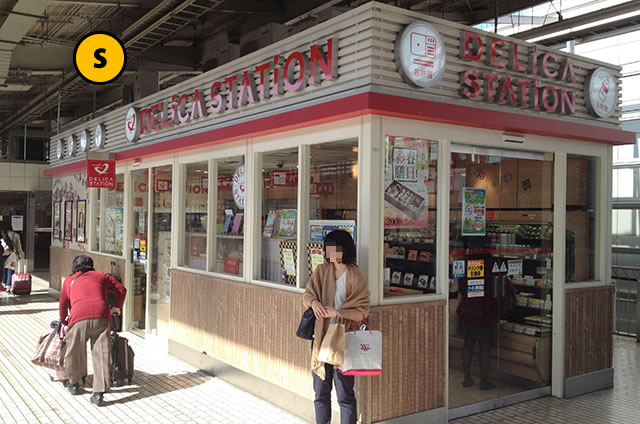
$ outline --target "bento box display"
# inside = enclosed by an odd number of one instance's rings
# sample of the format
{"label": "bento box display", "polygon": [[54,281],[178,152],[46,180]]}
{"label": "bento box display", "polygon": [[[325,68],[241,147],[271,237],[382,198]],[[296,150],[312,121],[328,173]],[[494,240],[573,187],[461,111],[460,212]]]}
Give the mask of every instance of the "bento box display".
{"label": "bento box display", "polygon": [[415,221],[421,214],[426,205],[426,199],[422,196],[403,184],[395,180],[393,180],[389,186],[385,190],[384,197],[386,201]]}

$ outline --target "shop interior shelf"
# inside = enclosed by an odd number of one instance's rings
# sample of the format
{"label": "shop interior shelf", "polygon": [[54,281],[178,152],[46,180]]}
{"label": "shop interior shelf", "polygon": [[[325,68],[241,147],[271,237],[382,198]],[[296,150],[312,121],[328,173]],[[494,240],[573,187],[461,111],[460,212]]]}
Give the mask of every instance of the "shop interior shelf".
{"label": "shop interior shelf", "polygon": [[244,236],[242,235],[221,234],[218,234],[217,233],[216,238],[221,239],[235,239],[240,240],[244,239]]}

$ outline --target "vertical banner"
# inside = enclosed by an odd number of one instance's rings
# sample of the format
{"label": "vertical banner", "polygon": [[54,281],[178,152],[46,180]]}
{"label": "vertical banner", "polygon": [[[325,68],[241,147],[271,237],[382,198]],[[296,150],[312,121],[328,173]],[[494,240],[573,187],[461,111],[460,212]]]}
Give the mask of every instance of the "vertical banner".
{"label": "vertical banner", "polygon": [[484,236],[486,233],[486,189],[466,188],[463,189],[462,210],[463,214],[462,225],[462,236]]}

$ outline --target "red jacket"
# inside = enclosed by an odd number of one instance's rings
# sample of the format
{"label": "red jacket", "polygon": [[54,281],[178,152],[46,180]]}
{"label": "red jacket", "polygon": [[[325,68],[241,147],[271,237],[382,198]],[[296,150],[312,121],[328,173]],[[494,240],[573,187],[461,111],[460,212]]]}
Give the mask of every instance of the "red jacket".
{"label": "red jacket", "polygon": [[[111,323],[111,310],[107,300],[107,292],[110,291],[116,294],[115,307],[122,308],[126,294],[126,288],[119,282],[110,276],[101,272],[89,271],[81,275],[75,282],[69,293],[69,287],[76,276],[80,274],[79,272],[67,277],[63,284],[60,295],[59,312],[61,322],[65,322],[69,316],[69,327],[79,321],[90,319],[104,319]],[[69,308],[72,310],[69,315]]]}

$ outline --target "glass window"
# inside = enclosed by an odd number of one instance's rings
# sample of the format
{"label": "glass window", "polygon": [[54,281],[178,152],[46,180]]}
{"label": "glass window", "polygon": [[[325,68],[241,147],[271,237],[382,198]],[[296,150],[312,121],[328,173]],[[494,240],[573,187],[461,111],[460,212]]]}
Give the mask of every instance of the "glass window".
{"label": "glass window", "polygon": [[216,160],[217,178],[216,226],[215,251],[215,259],[214,272],[242,276],[243,254],[245,199],[245,173],[244,156]]}
{"label": "glass window", "polygon": [[195,269],[206,270],[207,243],[206,241],[207,219],[208,197],[208,162],[205,161],[196,163],[185,165],[185,183],[184,187],[185,207],[185,216],[184,253],[181,264]]}
{"label": "glass window", "polygon": [[93,189],[96,190],[96,213],[95,232],[94,230],[95,238],[95,246],[93,250],[100,251],[100,240],[101,216],[102,218],[101,211],[101,199],[102,189]]}
{"label": "glass window", "polygon": [[308,222],[309,239],[306,258],[309,272],[301,282],[306,282],[316,266],[324,262],[323,243],[325,234],[335,229],[343,229],[351,233],[357,243],[357,206],[358,194],[357,190],[358,182],[358,139],[311,145],[310,152],[309,223]]}
{"label": "glass window", "polygon": [[258,276],[260,280],[282,283],[295,286],[297,281],[296,271],[297,241],[297,208],[298,186],[298,148],[276,151],[261,154],[262,172],[262,238]]}
{"label": "glass window", "polygon": [[384,296],[425,294],[436,292],[436,214],[437,190],[437,142],[423,139],[387,136],[385,140],[384,228]]}
{"label": "glass window", "polygon": [[632,168],[619,168],[613,170],[613,179],[612,196],[614,199],[625,198],[630,198],[634,197],[634,174],[636,171]]}
{"label": "glass window", "polygon": [[104,234],[103,236],[104,242],[101,248],[102,252],[121,256],[123,254],[124,232],[124,174],[116,174],[116,188],[105,190],[105,213]]}
{"label": "glass window", "polygon": [[583,157],[572,156],[567,158],[567,210],[566,255],[566,282],[573,282],[590,281],[595,279],[595,254],[596,202],[597,204],[595,182],[597,169],[596,164],[596,159]]}

